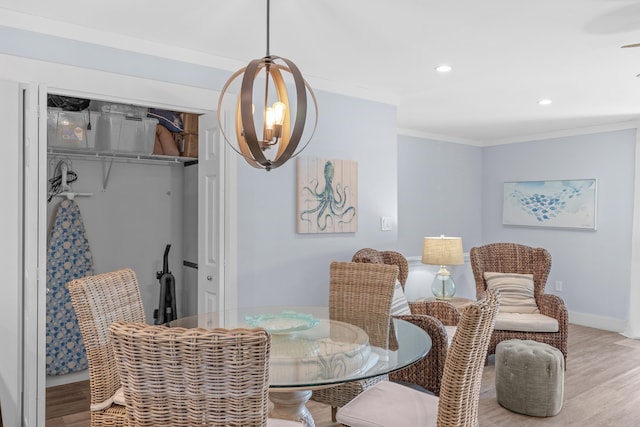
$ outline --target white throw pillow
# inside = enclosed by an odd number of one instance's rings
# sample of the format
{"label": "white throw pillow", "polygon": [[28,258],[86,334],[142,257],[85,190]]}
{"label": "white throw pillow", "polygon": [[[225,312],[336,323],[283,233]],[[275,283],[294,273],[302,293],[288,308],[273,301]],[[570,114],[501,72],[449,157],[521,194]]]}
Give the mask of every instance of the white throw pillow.
{"label": "white throw pillow", "polygon": [[401,285],[397,279],[396,281],[390,313],[392,315],[410,315],[411,313],[409,305]]}
{"label": "white throw pillow", "polygon": [[444,325],[447,335],[447,348],[450,347],[453,338],[457,330],[457,326],[445,325]]}
{"label": "white throw pillow", "polygon": [[536,303],[534,295],[534,291],[533,274],[527,274],[505,273],[493,272],[485,272],[484,277],[488,289],[495,290],[500,292],[500,302],[499,311],[503,313],[540,313]]}

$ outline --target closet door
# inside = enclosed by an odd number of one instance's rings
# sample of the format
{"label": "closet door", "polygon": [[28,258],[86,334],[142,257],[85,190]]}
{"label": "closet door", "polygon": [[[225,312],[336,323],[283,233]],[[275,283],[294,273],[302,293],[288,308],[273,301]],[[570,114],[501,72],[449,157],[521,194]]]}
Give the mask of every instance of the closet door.
{"label": "closet door", "polygon": [[22,119],[20,108],[22,103],[19,85],[15,82],[0,80],[0,115],[3,128],[3,166],[0,170],[0,183],[20,183],[19,185],[4,185],[3,198],[6,201],[0,215],[5,228],[5,232],[0,244],[0,268],[4,273],[3,295],[0,301],[0,338],[5,351],[0,352],[0,377],[2,384],[0,391],[3,413],[6,425],[19,425],[18,415],[21,411],[19,404],[22,386],[20,377],[21,367],[21,335],[22,331],[20,307],[22,302],[20,293],[21,287],[19,273],[20,257],[21,237],[16,225],[21,225],[21,156],[19,149],[22,145],[20,126]]}
{"label": "closet door", "polygon": [[23,317],[24,321],[23,330],[23,417],[25,426],[37,426],[44,424],[45,414],[45,368],[46,364],[45,321],[40,312],[46,301],[46,234],[46,215],[41,214],[46,211],[46,149],[47,119],[46,108],[47,90],[46,85],[27,85],[23,91],[25,123],[23,128],[24,134],[24,207],[23,214],[24,228],[23,239],[24,249]]}
{"label": "closet door", "polygon": [[[216,112],[210,112],[199,117],[198,207],[198,313],[229,310],[237,308],[237,269],[238,265],[237,254],[237,155],[225,142]],[[222,103],[220,118],[225,134],[229,135],[233,130],[232,118],[234,117],[235,101],[231,97]]]}
{"label": "closet door", "polygon": [[225,280],[224,261],[221,256],[224,252],[225,232],[224,228],[225,218],[223,198],[224,194],[224,148],[221,140],[218,120],[214,113],[203,114],[199,119],[199,149],[198,172],[198,313],[221,311],[225,309],[225,302],[223,293]]}
{"label": "closet door", "polygon": [[[5,183],[3,191],[3,208],[0,212],[0,218],[4,227],[0,244],[0,268],[3,274],[2,293],[0,300],[0,341],[3,347],[0,353],[0,397],[4,425],[35,425],[35,409],[36,389],[28,388],[37,384],[34,349],[28,346],[35,342],[37,324],[32,321],[36,315],[35,301],[25,301],[22,297],[31,297],[37,290],[37,272],[25,264],[25,251],[34,249],[34,245],[28,245],[27,238],[37,239],[37,204],[33,207],[25,197],[25,185],[38,184],[30,179],[25,183],[29,171],[37,170],[37,88],[22,85],[13,81],[0,80],[0,119],[3,131],[2,166],[0,170],[0,182]],[[26,222],[24,214],[26,209],[35,209],[36,216],[30,215],[34,222]],[[28,322],[29,336],[25,335],[25,322]],[[33,399],[33,404],[27,399]]]}

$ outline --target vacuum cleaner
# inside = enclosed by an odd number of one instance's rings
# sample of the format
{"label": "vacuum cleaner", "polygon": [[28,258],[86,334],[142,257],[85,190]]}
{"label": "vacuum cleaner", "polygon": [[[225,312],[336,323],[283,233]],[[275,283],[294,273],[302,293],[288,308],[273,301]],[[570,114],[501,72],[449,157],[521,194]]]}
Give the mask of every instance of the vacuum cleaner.
{"label": "vacuum cleaner", "polygon": [[154,324],[159,325],[175,320],[177,317],[175,290],[175,279],[168,267],[168,256],[171,245],[167,243],[164,254],[163,270],[156,273],[157,279],[159,280],[160,288],[159,305],[158,309],[154,310]]}

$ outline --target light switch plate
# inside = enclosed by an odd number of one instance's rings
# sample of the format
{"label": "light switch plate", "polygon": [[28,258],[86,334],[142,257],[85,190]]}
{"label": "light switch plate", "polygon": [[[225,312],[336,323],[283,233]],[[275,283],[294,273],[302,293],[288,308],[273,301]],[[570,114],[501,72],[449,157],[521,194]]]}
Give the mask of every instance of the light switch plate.
{"label": "light switch plate", "polygon": [[391,231],[393,227],[393,219],[392,217],[388,217],[382,216],[380,221],[381,227],[381,231]]}

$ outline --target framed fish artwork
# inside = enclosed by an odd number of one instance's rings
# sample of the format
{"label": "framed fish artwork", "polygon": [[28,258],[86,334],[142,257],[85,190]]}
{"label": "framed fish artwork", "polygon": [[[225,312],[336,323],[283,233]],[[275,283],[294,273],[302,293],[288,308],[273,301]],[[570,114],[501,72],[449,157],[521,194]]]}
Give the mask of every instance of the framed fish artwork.
{"label": "framed fish artwork", "polygon": [[548,227],[589,230],[596,230],[596,211],[597,183],[596,179],[580,179],[576,180],[519,181],[504,183],[503,194],[503,224],[510,226]]}

